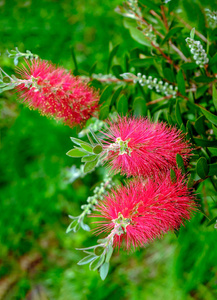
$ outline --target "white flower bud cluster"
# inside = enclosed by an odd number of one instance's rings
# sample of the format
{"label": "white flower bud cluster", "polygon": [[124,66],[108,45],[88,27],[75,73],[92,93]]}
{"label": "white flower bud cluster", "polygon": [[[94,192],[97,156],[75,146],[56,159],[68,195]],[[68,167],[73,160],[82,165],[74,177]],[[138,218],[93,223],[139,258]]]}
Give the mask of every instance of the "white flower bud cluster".
{"label": "white flower bud cluster", "polygon": [[206,64],[209,62],[209,58],[208,60],[207,55],[200,41],[195,41],[194,39],[187,37],[189,38],[186,38],[187,45],[188,45],[195,61],[197,65],[198,65],[202,68]]}
{"label": "white flower bud cluster", "polygon": [[109,190],[114,186],[114,182],[112,181],[112,177],[111,177],[108,175],[106,175],[103,181],[100,185],[101,186],[96,187],[93,192],[94,192],[94,195],[89,197],[88,198],[87,200],[88,204],[83,205],[82,204],[81,209],[85,210],[86,214],[90,214],[95,207],[95,205],[97,205],[99,200],[103,200],[104,196],[108,193],[108,189]]}
{"label": "white flower bud cluster", "polygon": [[150,40],[156,45],[158,45],[156,41],[157,37],[156,36],[153,32],[152,25],[149,25],[149,26],[142,30],[145,36],[149,38],[149,40]]}
{"label": "white flower bud cluster", "polygon": [[138,73],[136,79],[134,76],[134,83],[138,82],[141,86],[147,86],[150,90],[155,89],[157,93],[160,93],[166,96],[168,96],[172,95],[173,98],[176,98],[178,89],[177,85],[175,88],[173,85],[169,85],[169,83],[168,82],[164,82],[161,80],[156,79],[158,78],[152,78],[152,76],[149,76],[143,75],[140,73]]}
{"label": "white flower bud cluster", "polygon": [[211,10],[207,9],[205,9],[207,19],[209,26],[213,29],[217,27],[217,11],[213,11],[213,13]]}

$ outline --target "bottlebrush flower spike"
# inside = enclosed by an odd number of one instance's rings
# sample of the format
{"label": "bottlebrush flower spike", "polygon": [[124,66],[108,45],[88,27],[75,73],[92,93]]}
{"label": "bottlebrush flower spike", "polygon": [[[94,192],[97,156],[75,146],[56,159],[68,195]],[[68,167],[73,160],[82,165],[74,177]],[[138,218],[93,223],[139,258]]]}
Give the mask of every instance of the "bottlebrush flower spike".
{"label": "bottlebrush flower spike", "polygon": [[121,186],[117,189],[113,189],[96,207],[96,211],[98,211],[99,215],[94,215],[104,220],[95,222],[99,224],[95,231],[98,234],[104,232],[114,232],[119,223],[119,233],[114,236],[113,244],[119,247],[123,244],[126,249],[141,247],[166,233],[171,230],[176,230],[187,220],[191,218],[192,212],[196,210],[196,206],[194,201],[194,197],[191,192],[187,187],[185,179],[177,169],[176,174],[177,179],[176,182],[172,181],[169,172],[163,177],[156,179],[150,179],[143,180],[140,178],[135,179],[125,186]]}
{"label": "bottlebrush flower spike", "polygon": [[144,176],[157,175],[162,172],[166,172],[170,168],[176,167],[176,155],[180,153],[186,165],[191,151],[190,146],[184,139],[183,133],[175,128],[172,128],[163,123],[154,123],[145,118],[137,118],[119,117],[117,121],[118,122],[110,123],[110,127],[107,132],[102,132],[106,137],[104,141],[103,161],[108,163],[108,164],[115,173],[119,172],[128,176],[135,176],[142,175]]}
{"label": "bottlebrush flower spike", "polygon": [[34,59],[31,63],[27,62],[27,67],[18,68],[17,71],[22,77],[24,79],[25,83],[20,84],[17,88],[21,93],[21,98],[31,108],[38,109],[43,115],[55,117],[54,118],[63,120],[63,122],[72,127],[78,124],[81,124],[91,117],[98,108],[98,102],[99,98],[97,92],[94,92],[93,89],[86,84],[82,82],[79,78],[75,77],[69,72],[46,61]]}

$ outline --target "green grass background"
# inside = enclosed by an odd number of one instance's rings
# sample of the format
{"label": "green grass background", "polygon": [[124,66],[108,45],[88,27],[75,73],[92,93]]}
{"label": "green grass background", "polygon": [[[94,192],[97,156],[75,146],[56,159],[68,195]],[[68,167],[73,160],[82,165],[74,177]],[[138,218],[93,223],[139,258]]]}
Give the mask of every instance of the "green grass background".
{"label": "green grass background", "polygon": [[[108,278],[103,283],[97,273],[89,271],[88,266],[80,266],[76,264],[84,255],[75,249],[76,247],[87,246],[96,242],[96,238],[90,233],[80,231],[76,234],[72,233],[66,235],[65,231],[69,223],[68,214],[76,215],[80,213],[80,206],[92,192],[91,187],[101,179],[100,171],[77,180],[70,185],[65,182],[65,170],[78,162],[64,155],[72,146],[69,137],[76,134],[75,130],[41,116],[37,112],[29,110],[17,102],[17,96],[11,91],[0,95],[1,120],[0,193],[0,299],[35,299],[80,300],[122,299],[127,300],[148,299],[188,300],[192,299],[211,300],[217,299],[217,232],[210,226],[200,225],[202,219],[201,215],[197,215],[181,230],[178,238],[172,233],[135,253],[115,252]],[[115,13],[114,9],[121,1],[102,1],[96,0],[64,1],[18,1],[0,1],[0,66],[10,73],[14,72],[13,61],[5,56],[5,51],[17,47],[21,50],[29,50],[43,58],[70,69],[74,68],[71,51],[74,50],[80,69],[87,71],[97,61],[96,73],[106,73],[109,51],[109,41],[114,45],[121,43],[117,55],[122,61],[126,52],[138,45],[130,36],[128,31],[122,26],[122,17]]]}

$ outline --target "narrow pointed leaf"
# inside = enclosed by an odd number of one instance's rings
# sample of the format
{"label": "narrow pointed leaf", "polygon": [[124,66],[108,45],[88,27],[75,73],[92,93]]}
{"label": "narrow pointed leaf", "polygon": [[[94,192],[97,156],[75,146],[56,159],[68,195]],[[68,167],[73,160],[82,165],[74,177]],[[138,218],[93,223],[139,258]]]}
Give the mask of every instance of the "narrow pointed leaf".
{"label": "narrow pointed leaf", "polygon": [[110,260],[113,253],[113,248],[111,244],[110,246],[109,244],[107,253],[106,257],[106,261],[108,264]]}
{"label": "narrow pointed leaf", "polygon": [[97,155],[90,155],[82,157],[81,162],[89,162],[94,161],[97,157]]}
{"label": "narrow pointed leaf", "polygon": [[172,182],[175,183],[177,180],[177,178],[174,170],[172,168],[170,171],[170,177]]}
{"label": "narrow pointed leaf", "polygon": [[120,94],[123,88],[122,86],[118,88],[114,93],[111,99],[111,103],[110,104],[111,106],[114,105]]}
{"label": "narrow pointed leaf", "polygon": [[180,127],[182,123],[183,123],[181,113],[178,99],[177,98],[176,103],[175,111],[177,123],[179,124]]}
{"label": "narrow pointed leaf", "polygon": [[217,163],[212,163],[214,164],[209,164],[209,171],[208,175],[210,176],[217,175]]}
{"label": "narrow pointed leaf", "polygon": [[178,86],[178,89],[182,95],[186,95],[185,88],[185,82],[184,77],[182,71],[183,70],[179,70],[179,71],[176,77]]}
{"label": "narrow pointed leaf", "polygon": [[72,157],[82,157],[88,154],[86,153],[88,152],[84,152],[81,150],[77,149],[74,149],[70,150],[65,154]]}
{"label": "narrow pointed leaf", "polygon": [[111,85],[107,85],[109,86],[106,86],[102,92],[99,102],[99,104],[101,104],[107,100],[111,95],[112,94],[113,86]]}
{"label": "narrow pointed leaf", "polygon": [[126,114],[128,110],[128,101],[125,95],[123,95],[118,99],[116,107],[117,109],[117,111],[121,116],[126,115]]}
{"label": "narrow pointed leaf", "polygon": [[197,161],[196,169],[197,173],[200,177],[200,178],[205,179],[208,174],[209,170],[209,166],[208,166],[206,158],[202,157]]}
{"label": "narrow pointed leaf", "polygon": [[207,227],[213,224],[217,221],[217,216],[215,217],[207,223],[206,227],[207,225]]}
{"label": "narrow pointed leaf", "polygon": [[177,154],[176,157],[176,161],[177,165],[182,171],[182,173],[185,173],[185,169],[184,162],[181,155],[179,154]]}
{"label": "narrow pointed leaf", "polygon": [[93,148],[89,143],[89,145],[85,143],[86,144],[82,143],[81,142],[81,147],[88,152],[92,153]]}
{"label": "narrow pointed leaf", "polygon": [[201,111],[205,116],[212,124],[217,125],[217,116],[213,114],[204,108],[205,107],[200,106]]}
{"label": "narrow pointed leaf", "polygon": [[104,255],[100,255],[98,259],[94,261],[91,265],[91,270],[95,271],[96,270],[102,265],[105,259],[105,253]]}
{"label": "narrow pointed leaf", "polygon": [[217,91],[214,84],[213,85],[213,92],[212,94],[213,98],[213,102],[216,110],[217,112]]}
{"label": "narrow pointed leaf", "polygon": [[110,53],[108,63],[107,73],[109,73],[109,72],[111,65],[112,61],[118,50],[119,46],[119,44],[115,46]]}
{"label": "narrow pointed leaf", "polygon": [[208,147],[208,149],[211,153],[213,156],[217,156],[217,148],[213,147]]}
{"label": "narrow pointed leaf", "polygon": [[98,257],[94,254],[90,254],[92,255],[87,256],[81,260],[76,264],[80,265],[84,265],[89,263],[96,259]]}
{"label": "narrow pointed leaf", "polygon": [[98,144],[102,145],[101,141],[100,141],[94,132],[90,129],[90,131],[93,137],[97,143]]}
{"label": "narrow pointed leaf", "polygon": [[109,263],[105,262],[100,268],[100,276],[102,280],[106,280],[104,279],[107,277],[109,269]]}
{"label": "narrow pointed leaf", "polygon": [[87,173],[93,171],[96,166],[98,162],[97,158],[96,160],[88,162],[85,163],[84,168],[84,173]]}

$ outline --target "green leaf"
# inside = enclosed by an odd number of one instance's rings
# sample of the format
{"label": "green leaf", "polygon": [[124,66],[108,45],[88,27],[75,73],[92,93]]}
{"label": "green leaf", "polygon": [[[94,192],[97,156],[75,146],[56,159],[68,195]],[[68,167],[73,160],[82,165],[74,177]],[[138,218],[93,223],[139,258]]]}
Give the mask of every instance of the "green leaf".
{"label": "green leaf", "polygon": [[154,9],[153,10],[160,13],[161,9],[160,11],[160,3],[159,5],[154,3],[154,1],[148,0],[142,0],[138,1],[140,2],[145,6],[150,9]]}
{"label": "green leaf", "polygon": [[96,135],[93,131],[94,130],[89,129],[93,137],[98,144],[102,145],[102,144]]}
{"label": "green leaf", "polygon": [[183,70],[179,70],[179,71],[176,77],[178,86],[178,89],[182,95],[186,95],[185,88],[185,82],[184,77],[182,71]]}
{"label": "green leaf", "polygon": [[124,72],[121,66],[119,65],[113,65],[112,67],[112,71],[115,76],[116,77],[120,79],[122,79],[120,75],[120,74],[124,73]]}
{"label": "green leaf", "polygon": [[192,128],[192,126],[189,119],[186,124],[186,128],[188,135],[187,136],[188,140],[190,138],[192,140],[194,140],[193,135]]}
{"label": "green leaf", "polygon": [[211,66],[217,63],[217,53],[210,59],[209,64],[209,66]]}
{"label": "green leaf", "polygon": [[192,78],[198,83],[209,83],[213,81],[213,78],[208,77],[204,75],[205,76],[201,75],[203,76],[199,76]]}
{"label": "green leaf", "polygon": [[206,132],[204,122],[205,117],[204,116],[200,116],[195,122],[195,128],[198,133],[199,134],[206,135]]}
{"label": "green leaf", "polygon": [[103,150],[103,147],[101,145],[97,145],[93,148],[93,152],[96,154],[100,154]]}
{"label": "green leaf", "polygon": [[119,87],[114,93],[111,99],[111,103],[110,104],[111,106],[114,105],[114,104],[118,98],[123,88],[121,87]]}
{"label": "green leaf", "polygon": [[200,97],[204,97],[206,93],[206,92],[209,88],[209,86],[207,85],[203,86],[202,86],[198,88],[197,88],[195,96],[196,99],[199,99]]}
{"label": "green leaf", "polygon": [[77,222],[77,220],[73,220],[68,227],[67,226],[66,233],[72,232],[71,231],[75,229],[71,226],[76,222]]}
{"label": "green leaf", "polygon": [[206,110],[204,107],[200,106],[199,106],[201,110],[201,111],[205,116],[212,124],[217,125],[217,116]]}
{"label": "green leaf", "polygon": [[109,269],[109,263],[105,262],[100,268],[100,276],[102,280],[106,280],[104,279],[107,277]]}
{"label": "green leaf", "polygon": [[186,170],[185,169],[184,162],[181,155],[179,154],[177,154],[176,157],[176,161],[178,168],[180,168],[182,171],[182,173],[185,173]]}
{"label": "green leaf", "polygon": [[133,103],[133,106],[134,116],[139,117],[141,116],[145,116],[147,111],[147,108],[145,100],[141,97],[137,97],[137,99],[136,97]]}
{"label": "green leaf", "polygon": [[206,227],[207,225],[207,227],[215,223],[216,223],[217,219],[217,216],[215,217],[207,223]]}
{"label": "green leaf", "polygon": [[167,34],[161,43],[161,45],[162,45],[173,36],[178,32],[181,32],[184,27],[175,27],[171,29]]}
{"label": "green leaf", "polygon": [[212,123],[212,128],[215,135],[217,138],[217,129]]}
{"label": "green leaf", "polygon": [[90,78],[91,76],[94,72],[96,68],[97,64],[97,62],[95,62],[92,66],[89,71],[89,74]]}
{"label": "green leaf", "polygon": [[90,227],[86,224],[85,225],[81,219],[80,225],[82,229],[86,231],[90,231]]}
{"label": "green leaf", "polygon": [[181,65],[181,67],[184,71],[188,70],[197,69],[198,67],[199,66],[195,63],[191,62],[192,63],[185,63]]}
{"label": "green leaf", "polygon": [[209,170],[209,166],[208,166],[206,158],[202,157],[197,161],[196,168],[196,170],[197,174],[201,177],[199,178],[206,179],[206,177],[208,174]]}
{"label": "green leaf", "polygon": [[176,229],[175,228],[174,233],[178,239],[179,236],[179,233],[180,231]]}
{"label": "green leaf", "polygon": [[151,47],[151,43],[148,39],[144,34],[144,33],[139,30],[136,28],[130,28],[130,33],[133,39],[136,41],[140,44],[144,45],[148,47]]}
{"label": "green leaf", "polygon": [[213,83],[213,87],[212,85],[213,89],[212,94],[213,98],[213,102],[216,110],[217,112],[217,91],[214,84]]}
{"label": "green leaf", "polygon": [[210,176],[217,175],[217,163],[212,163],[214,164],[209,164],[209,171],[208,175]]}
{"label": "green leaf", "polygon": [[192,28],[192,29],[190,33],[190,38],[193,39],[194,39],[195,32],[195,28]]}
{"label": "green leaf", "polygon": [[208,147],[208,149],[213,156],[217,156],[217,148],[212,147]]}
{"label": "green leaf", "polygon": [[88,152],[92,153],[93,148],[92,147],[90,144],[82,143],[80,144],[82,148]]}
{"label": "green leaf", "polygon": [[175,111],[177,123],[179,124],[180,127],[182,123],[183,123],[181,113],[178,99],[177,98],[176,103]]}
{"label": "green leaf", "polygon": [[85,142],[84,141],[77,138],[71,137],[69,138],[73,141],[72,142],[80,146],[82,142],[82,144],[89,144]]}
{"label": "green leaf", "polygon": [[94,254],[90,255],[89,255],[82,259],[76,264],[80,265],[84,265],[89,263],[92,262],[92,261],[97,259],[97,256]]}
{"label": "green leaf", "polygon": [[129,61],[132,66],[137,67],[148,67],[154,63],[156,60],[159,63],[161,60],[161,58],[157,57],[156,58],[152,57],[148,58],[140,59],[138,58],[134,58]]}
{"label": "green leaf", "polygon": [[71,48],[71,53],[74,64],[74,68],[75,68],[77,74],[78,67],[76,58],[75,53],[73,48]]}
{"label": "green leaf", "polygon": [[81,150],[77,149],[74,149],[70,150],[65,154],[72,157],[82,157],[88,154],[86,153],[88,152],[84,152]]}
{"label": "green leaf", "polygon": [[163,68],[164,77],[171,82],[174,82],[175,80],[174,74],[172,70],[169,68]]}
{"label": "green leaf", "polygon": [[84,173],[87,173],[93,171],[96,166],[98,162],[98,159],[96,159],[96,160],[88,162],[85,163],[84,168]]}
{"label": "green leaf", "polygon": [[217,139],[216,141],[212,141],[196,138],[194,138],[194,140],[196,144],[196,145],[204,147],[210,147],[217,146]]}
{"label": "green leaf", "polygon": [[112,85],[107,85],[109,86],[106,86],[102,92],[99,102],[99,104],[102,104],[104,102],[111,96],[113,88]]}
{"label": "green leaf", "polygon": [[170,177],[172,182],[175,183],[177,180],[177,178],[174,170],[172,169],[170,169]]}
{"label": "green leaf", "polygon": [[108,117],[109,113],[109,105],[103,105],[100,109],[99,115],[99,119],[102,120],[104,120]]}
{"label": "green leaf", "polygon": [[118,50],[119,46],[119,44],[115,46],[110,53],[108,62],[107,73],[109,73],[112,61]]}
{"label": "green leaf", "polygon": [[110,260],[113,253],[113,248],[111,244],[109,244],[106,257],[106,261],[108,264]]}
{"label": "green leaf", "polygon": [[87,162],[94,161],[97,157],[97,155],[90,155],[82,157],[81,162]]}
{"label": "green leaf", "polygon": [[105,253],[104,255],[100,255],[99,258],[94,261],[91,265],[91,270],[95,271],[96,270],[102,265],[105,259]]}
{"label": "green leaf", "polygon": [[190,176],[187,183],[187,188],[189,189],[193,187],[194,183],[194,181],[192,177]]}
{"label": "green leaf", "polygon": [[128,110],[128,101],[125,95],[120,95],[122,96],[118,99],[116,107],[117,108],[117,112],[121,115],[126,115],[126,114]]}

